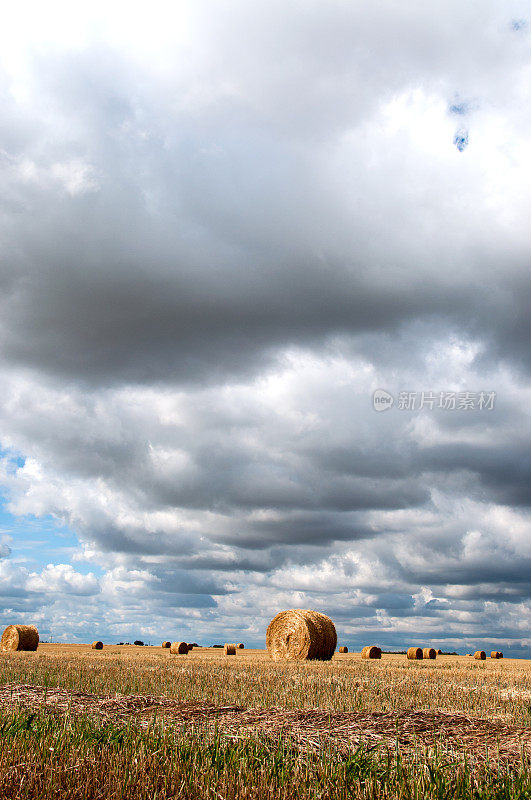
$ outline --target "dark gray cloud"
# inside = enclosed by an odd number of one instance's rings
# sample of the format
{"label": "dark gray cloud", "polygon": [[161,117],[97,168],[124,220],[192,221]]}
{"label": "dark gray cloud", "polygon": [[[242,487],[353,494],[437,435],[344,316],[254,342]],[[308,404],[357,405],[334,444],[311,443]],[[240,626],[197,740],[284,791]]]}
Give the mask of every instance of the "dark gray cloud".
{"label": "dark gray cloud", "polygon": [[[372,32],[372,52],[364,36],[378,17],[337,8],[326,11],[315,6],[302,26],[283,9],[283,26],[271,28],[270,10],[260,27],[241,5],[224,37],[217,38],[226,11],[208,23],[197,11],[197,74],[182,74],[177,64],[171,85],[119,49],[96,44],[81,51],[34,56],[29,89],[34,105],[21,107],[6,91],[9,119],[2,147],[9,196],[19,209],[3,220],[9,246],[4,261],[3,351],[6,358],[56,375],[101,384],[125,381],[212,380],[260,370],[288,345],[321,346],[338,333],[393,332],[410,320],[438,316],[451,325],[475,325],[482,336],[503,328],[510,339],[520,292],[511,288],[511,274],[524,264],[493,211],[488,219],[498,232],[498,254],[470,208],[468,252],[460,252],[462,215],[452,210],[453,182],[438,174],[435,187],[423,171],[425,156],[404,187],[398,143],[378,157],[363,134],[358,148],[341,139],[377,119],[383,105],[420,84],[419,92],[441,92],[441,77],[454,90],[472,68],[469,48],[460,52],[457,64],[448,56],[458,46],[419,7],[410,19],[387,8],[389,30],[376,25]],[[522,66],[508,45],[479,29],[484,91],[497,68],[504,67],[508,81]],[[479,262],[490,280],[478,287],[476,270],[469,267]],[[12,128],[18,125],[27,135],[13,142]],[[428,240],[422,230],[437,224],[439,228]],[[381,147],[390,147],[378,119]],[[427,202],[434,190],[441,194],[439,203]],[[499,102],[501,89],[496,81],[491,90]],[[468,12],[459,11],[462,25],[469,21]],[[245,47],[236,31],[246,28]],[[499,273],[497,256],[503,258],[504,274]],[[259,47],[248,50],[255,36]]]}

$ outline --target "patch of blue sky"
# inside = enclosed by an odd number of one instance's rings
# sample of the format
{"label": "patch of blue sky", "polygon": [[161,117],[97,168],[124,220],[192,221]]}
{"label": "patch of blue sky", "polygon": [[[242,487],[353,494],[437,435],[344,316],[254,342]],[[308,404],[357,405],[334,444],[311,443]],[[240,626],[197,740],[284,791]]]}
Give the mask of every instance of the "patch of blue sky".
{"label": "patch of blue sky", "polygon": [[0,459],[5,463],[6,467],[9,472],[14,472],[25,465],[26,460],[24,456],[17,451],[0,447]]}
{"label": "patch of blue sky", "polygon": [[460,102],[455,102],[449,105],[449,113],[462,116],[466,115],[470,110],[470,106],[468,102],[464,101]]}
{"label": "patch of blue sky", "polygon": [[464,129],[459,129],[454,136],[453,142],[459,151],[462,152],[465,150],[469,143],[469,138],[468,131]]}
{"label": "patch of blue sky", "polygon": [[[7,543],[11,551],[9,560],[22,564],[31,571],[39,571],[49,564],[68,564],[72,563],[74,555],[79,552],[80,542],[74,531],[60,521],[50,516],[39,518],[30,515],[22,517],[13,516],[6,508],[7,498],[0,498],[0,536],[7,537]],[[91,572],[99,578],[104,572],[95,564],[88,564],[77,560],[72,564],[77,573],[86,574]]]}

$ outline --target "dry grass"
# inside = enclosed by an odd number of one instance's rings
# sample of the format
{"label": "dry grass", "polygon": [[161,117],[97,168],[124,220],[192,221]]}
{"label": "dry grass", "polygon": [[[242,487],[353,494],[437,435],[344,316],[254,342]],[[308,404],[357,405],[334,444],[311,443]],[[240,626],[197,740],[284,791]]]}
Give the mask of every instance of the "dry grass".
{"label": "dry grass", "polygon": [[183,702],[207,701],[219,706],[234,705],[305,710],[319,708],[331,711],[399,713],[412,709],[480,717],[522,726],[531,725],[531,661],[508,659],[477,661],[463,657],[441,656],[436,660],[408,661],[404,655],[382,655],[381,660],[362,660],[359,653],[335,655],[331,662],[272,662],[264,650],[240,649],[237,659],[226,659],[222,649],[194,648],[185,659],[176,659],[160,647],[107,646],[98,655],[91,650],[89,645],[40,645],[36,653],[3,653],[0,657],[1,683],[45,685],[103,695],[122,694],[163,696]]}
{"label": "dry grass", "polygon": [[421,747],[426,752],[436,749],[452,757],[471,760],[476,764],[488,762],[493,766],[501,764],[516,767],[524,758],[531,758],[531,730],[490,721],[436,712],[371,713],[312,711],[291,711],[274,708],[246,708],[242,706],[217,706],[208,702],[178,702],[167,698],[146,695],[101,697],[92,694],[25,685],[0,686],[0,707],[12,711],[18,706],[25,711],[48,712],[57,715],[85,715],[116,724],[125,724],[133,720],[145,728],[152,726],[154,721],[180,727],[194,725],[203,727],[206,733],[215,731],[231,741],[253,737],[289,740],[291,746],[303,753],[312,750],[319,752],[325,747],[333,747],[335,753],[347,755],[362,744],[366,747],[382,747],[391,751],[398,744],[404,753]]}
{"label": "dry grass", "polygon": [[36,653],[18,652],[0,654],[0,783],[5,800],[65,800],[101,800],[102,796],[136,800],[216,797],[225,800],[268,800],[272,793],[281,800],[459,800],[527,800],[531,795],[531,661],[453,657],[408,661],[405,656],[382,655],[381,660],[362,660],[359,653],[335,655],[331,662],[273,662],[264,651],[238,650],[238,658],[226,658],[222,649],[196,648],[185,658],[172,656],[160,647],[108,646],[96,654],[88,645],[41,645]]}

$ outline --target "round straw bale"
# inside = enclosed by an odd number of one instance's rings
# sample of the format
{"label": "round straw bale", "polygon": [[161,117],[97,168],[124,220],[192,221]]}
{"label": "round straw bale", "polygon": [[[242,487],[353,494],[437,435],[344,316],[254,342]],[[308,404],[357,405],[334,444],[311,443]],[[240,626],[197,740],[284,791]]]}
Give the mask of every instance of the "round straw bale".
{"label": "round straw bale", "polygon": [[418,647],[410,647],[407,651],[407,659],[414,660],[418,660],[423,659],[423,653],[422,648]]}
{"label": "round straw bale", "polygon": [[434,648],[424,648],[423,651],[423,659],[436,659],[436,652]]}
{"label": "round straw bale", "polygon": [[503,652],[499,651],[498,650],[498,655],[497,657],[501,659],[502,657],[503,659]]}
{"label": "round straw bale", "polygon": [[437,655],[442,655],[443,653],[442,649],[437,649]]}
{"label": "round straw bale", "polygon": [[244,649],[244,643],[241,643],[241,642],[237,644],[237,649]]}
{"label": "round straw bale", "polygon": [[362,659],[381,659],[381,649],[376,646],[366,646],[362,649],[361,656]]}
{"label": "round straw bale", "polygon": [[498,651],[491,651],[490,657],[494,659],[500,658],[499,657]]}
{"label": "round straw bale", "polygon": [[187,643],[188,651],[191,651],[192,650],[194,646],[193,643]]}
{"label": "round straw bale", "polygon": [[170,647],[170,654],[188,654],[188,644],[185,642],[173,642]]}
{"label": "round straw bale", "polygon": [[0,649],[3,651],[36,651],[39,643],[39,636],[37,628],[32,625],[9,625],[4,629],[0,642]]}
{"label": "round straw bale", "polygon": [[484,651],[479,650],[474,653],[474,658],[477,660],[485,660],[486,658],[486,652]]}
{"label": "round straw bale", "polygon": [[162,644],[162,648],[167,649],[169,649],[171,646],[171,642],[169,641],[163,641]]}
{"label": "round straw bale", "polygon": [[94,650],[99,650],[103,649],[103,642],[98,640],[97,640],[92,643],[91,648]]}
{"label": "round straw bale", "polygon": [[317,611],[301,609],[293,609],[278,613],[269,624],[266,634],[266,646],[270,656],[274,660],[330,660],[335,652],[337,641],[337,636],[334,624],[329,617]]}
{"label": "round straw bale", "polygon": [[348,653],[348,647],[346,646],[342,646],[339,648],[339,652],[342,653]]}
{"label": "round straw bale", "polygon": [[224,647],[224,651],[225,655],[235,655],[236,653],[236,644],[232,643],[225,643]]}

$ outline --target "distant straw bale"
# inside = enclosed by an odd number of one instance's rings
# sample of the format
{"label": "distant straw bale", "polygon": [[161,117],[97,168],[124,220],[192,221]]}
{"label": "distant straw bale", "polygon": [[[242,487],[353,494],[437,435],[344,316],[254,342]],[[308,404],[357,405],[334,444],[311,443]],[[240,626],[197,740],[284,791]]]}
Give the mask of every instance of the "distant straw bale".
{"label": "distant straw bale", "polygon": [[167,649],[169,649],[171,646],[171,642],[169,641],[163,641],[162,644],[162,648]]}
{"label": "distant straw bale", "polygon": [[39,636],[37,628],[32,625],[9,625],[4,629],[0,642],[0,650],[5,651],[36,651],[39,643]]}
{"label": "distant straw bale", "polygon": [[410,647],[407,651],[407,659],[412,660],[419,660],[423,659],[423,653],[422,648],[418,647]]}
{"label": "distant straw bale", "polygon": [[91,648],[94,650],[99,650],[103,649],[103,642],[98,640],[92,642]]}
{"label": "distant straw bale", "polygon": [[225,655],[235,655],[236,653],[236,648],[237,650],[236,644],[232,643],[225,643],[224,647],[224,651]]}
{"label": "distant straw bale", "polygon": [[194,646],[193,643],[187,643],[188,651],[191,651],[192,650]]}
{"label": "distant straw bale", "polygon": [[348,647],[346,646],[343,646],[339,647],[339,653],[348,653]]}
{"label": "distant straw bale", "polygon": [[491,651],[490,657],[493,659],[497,659],[499,658],[499,654],[498,651]]}
{"label": "distant straw bale", "polygon": [[188,644],[185,642],[173,642],[170,647],[170,654],[188,654]]}
{"label": "distant straw bale", "polygon": [[329,617],[317,611],[301,609],[293,609],[278,613],[269,624],[266,634],[266,645],[270,656],[274,661],[285,660],[330,660],[334,654],[337,643],[337,636],[335,626]]}
{"label": "distant straw bale", "polygon": [[437,655],[442,655],[443,653],[442,649],[438,649],[437,651]]}
{"label": "distant straw bale", "polygon": [[361,656],[362,659],[381,659],[381,649],[376,646],[366,646],[362,649]]}
{"label": "distant straw bale", "polygon": [[423,659],[436,659],[436,650],[433,648],[424,648],[423,651]]}
{"label": "distant straw bale", "polygon": [[503,652],[499,651],[498,654],[498,658],[501,658],[499,659],[503,658]]}
{"label": "distant straw bale", "polygon": [[244,643],[241,642],[237,644],[237,649],[244,649],[245,646]]}
{"label": "distant straw bale", "polygon": [[486,652],[484,651],[479,650],[474,653],[474,658],[477,660],[485,660],[486,658]]}

